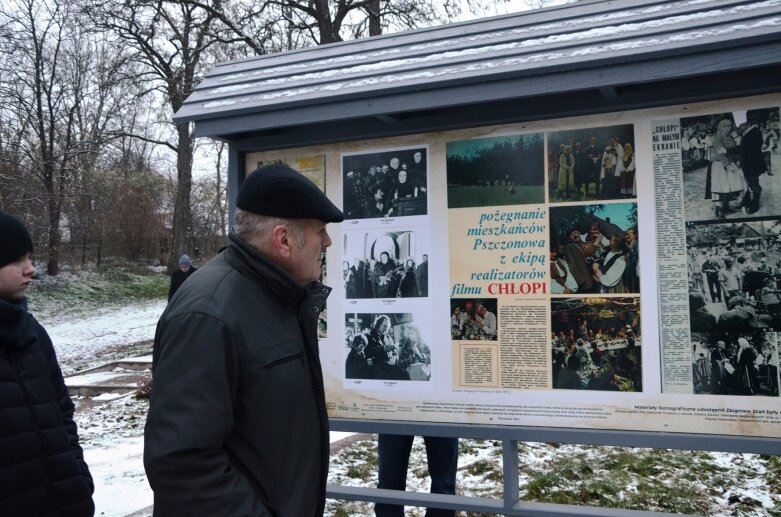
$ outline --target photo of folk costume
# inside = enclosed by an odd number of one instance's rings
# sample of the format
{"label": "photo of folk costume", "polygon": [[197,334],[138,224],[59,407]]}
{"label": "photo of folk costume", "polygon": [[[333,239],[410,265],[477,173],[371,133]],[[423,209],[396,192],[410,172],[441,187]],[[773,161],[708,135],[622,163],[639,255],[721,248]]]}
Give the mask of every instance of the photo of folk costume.
{"label": "photo of folk costume", "polygon": [[551,277],[550,290],[552,294],[568,294],[578,292],[578,284],[571,272],[567,261],[560,257],[556,248],[550,251]]}
{"label": "photo of folk costume", "polygon": [[694,393],[702,393],[710,387],[712,383],[712,364],[706,349],[699,343],[692,343],[694,360],[692,369],[694,389]]}
{"label": "photo of folk costume", "polygon": [[569,198],[575,190],[575,180],[574,176],[575,164],[575,158],[572,152],[572,146],[566,145],[563,153],[561,153],[558,159],[559,166],[558,177],[558,193],[561,198]]}
{"label": "photo of folk costume", "polygon": [[616,234],[610,239],[608,251],[597,261],[593,263],[592,268],[594,281],[599,284],[600,293],[625,293],[627,290],[624,284],[624,275],[627,265],[627,259],[628,249],[623,238],[618,234]]}
{"label": "photo of folk costume", "polygon": [[558,187],[558,181],[559,161],[558,154],[552,149],[550,149],[547,156],[548,176],[549,190],[553,193],[557,191]]}
{"label": "photo of folk costume", "polygon": [[736,358],[737,362],[737,367],[736,372],[737,380],[738,394],[745,395],[753,395],[758,391],[759,387],[757,360],[757,353],[745,338],[739,338],[738,343],[739,347]]}
{"label": "photo of folk costume", "polygon": [[636,197],[636,185],[635,170],[636,172],[635,155],[632,145],[628,143],[624,145],[624,149],[619,162],[620,166],[619,182],[620,194],[625,197]]}
{"label": "photo of folk costume", "polygon": [[610,199],[619,197],[619,186],[620,160],[624,153],[623,147],[617,142],[615,138],[611,137],[608,144],[603,153],[601,161],[600,177],[601,189],[600,193],[602,198]]}
{"label": "photo of folk costume", "polygon": [[574,178],[575,192],[579,197],[584,198],[586,193],[583,190],[584,184],[587,191],[588,185],[586,176],[587,170],[586,157],[580,142],[576,142],[572,153],[574,160],[574,168],[573,172]]}
{"label": "photo of folk costume", "polygon": [[721,340],[717,342],[715,347],[710,350],[711,371],[710,386],[710,393],[717,394],[726,393],[726,389],[731,372],[728,371],[725,365],[729,362],[726,355],[726,343]]}
{"label": "photo of folk costume", "polygon": [[746,183],[742,172],[737,163],[740,154],[740,150],[735,139],[731,134],[733,126],[731,120],[724,118],[717,125],[717,132],[713,139],[713,156],[707,172],[706,183],[705,199],[710,199],[716,204],[715,211],[716,218],[722,219],[726,218],[726,214],[737,208],[730,205],[732,201],[737,200],[741,203],[746,187]]}
{"label": "photo of folk costume", "polygon": [[593,244],[589,244],[582,241],[580,232],[577,230],[572,230],[569,235],[570,240],[565,247],[565,257],[566,261],[569,265],[569,269],[578,287],[577,291],[580,293],[589,293],[594,292],[594,283],[592,273],[585,259],[592,256],[595,252],[595,248]]}
{"label": "photo of folk costume", "polygon": [[747,190],[746,194],[743,198],[744,206],[747,214],[754,214],[759,210],[762,188],[760,184],[759,177],[768,171],[763,150],[763,136],[758,124],[758,113],[752,109],[746,113],[748,126],[743,131],[740,144],[740,161],[746,184]]}

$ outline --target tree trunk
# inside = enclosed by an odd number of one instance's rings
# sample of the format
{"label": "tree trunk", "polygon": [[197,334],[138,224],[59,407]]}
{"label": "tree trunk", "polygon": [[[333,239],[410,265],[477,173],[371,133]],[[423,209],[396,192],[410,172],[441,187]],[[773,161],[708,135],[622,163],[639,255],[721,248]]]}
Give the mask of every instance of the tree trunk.
{"label": "tree trunk", "polygon": [[369,36],[378,36],[382,34],[381,20],[380,13],[380,0],[371,0],[368,5],[367,9],[369,20]]}
{"label": "tree trunk", "polygon": [[48,221],[49,225],[48,232],[48,249],[47,274],[51,276],[56,276],[59,271],[59,258],[61,238],[59,226],[60,220],[60,206],[57,200],[54,192],[49,192],[48,207]]}
{"label": "tree trunk", "polygon": [[183,254],[191,252],[190,248],[191,242],[191,211],[190,202],[192,183],[193,139],[191,135],[189,123],[179,123],[177,127],[178,138],[177,165],[177,171],[178,187],[174,207],[172,247],[168,262],[168,270],[173,271],[176,267],[179,257]]}

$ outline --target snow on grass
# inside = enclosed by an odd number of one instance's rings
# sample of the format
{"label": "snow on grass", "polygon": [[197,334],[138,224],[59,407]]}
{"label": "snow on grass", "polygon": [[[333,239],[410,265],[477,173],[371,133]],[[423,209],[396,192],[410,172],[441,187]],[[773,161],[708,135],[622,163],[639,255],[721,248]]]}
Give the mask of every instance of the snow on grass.
{"label": "snow on grass", "polygon": [[[521,498],[531,501],[693,513],[716,516],[778,517],[781,513],[781,458],[763,455],[534,443],[519,443]],[[131,395],[104,394],[96,397],[74,397],[81,441],[96,484],[96,516],[147,515],[153,498],[142,467],[143,431],[149,401],[136,399]],[[122,305],[97,305],[89,299],[78,301],[53,295],[64,306],[78,305],[77,310],[45,314],[40,318],[51,334],[65,372],[74,372],[113,359],[148,353],[156,322],[165,306],[164,299],[127,302]],[[457,490],[460,495],[501,499],[503,490],[501,440],[460,440]],[[371,436],[346,447],[331,456],[329,483],[352,486],[373,487],[377,485],[377,461],[376,438]],[[426,493],[429,489],[425,448],[421,437],[413,442],[407,489]],[[328,500],[325,515],[337,517],[373,516],[372,503]],[[407,516],[424,516],[423,508],[407,508]],[[332,433],[332,443],[346,437],[351,433]],[[461,511],[460,516],[475,516]]]}

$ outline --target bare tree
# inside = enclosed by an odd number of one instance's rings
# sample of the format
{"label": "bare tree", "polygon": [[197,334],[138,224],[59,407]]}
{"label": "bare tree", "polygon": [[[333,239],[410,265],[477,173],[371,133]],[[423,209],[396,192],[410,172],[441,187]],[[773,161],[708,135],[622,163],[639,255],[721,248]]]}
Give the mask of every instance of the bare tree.
{"label": "bare tree", "polygon": [[78,24],[74,24],[67,6],[56,1],[48,2],[41,0],[14,0],[3,4],[0,19],[6,33],[0,44],[0,97],[4,102],[6,112],[20,132],[19,146],[14,152],[5,155],[16,170],[39,179],[42,187],[41,203],[46,213],[47,272],[52,275],[58,274],[61,243],[60,225],[63,205],[73,177],[75,157],[88,151],[84,135],[79,133],[77,118],[88,89],[89,66],[80,56],[81,44]]}
{"label": "bare tree", "polygon": [[[112,32],[133,48],[137,62],[144,70],[142,77],[148,86],[147,93],[165,101],[168,107],[167,116],[179,109],[200,79],[203,69],[219,48],[239,44],[250,47],[256,52],[264,51],[257,40],[244,34],[230,15],[229,3],[216,0],[197,2],[166,0],[127,0],[121,3],[103,0],[82,0],[82,12],[86,13],[98,29]],[[190,123],[180,123],[174,125],[174,136],[162,139],[153,138],[143,134],[132,134],[134,137],[167,147],[176,153],[177,191],[174,207],[172,252],[168,261],[169,268],[174,268],[176,257],[188,251],[191,245],[192,216],[191,202],[194,138]]]}

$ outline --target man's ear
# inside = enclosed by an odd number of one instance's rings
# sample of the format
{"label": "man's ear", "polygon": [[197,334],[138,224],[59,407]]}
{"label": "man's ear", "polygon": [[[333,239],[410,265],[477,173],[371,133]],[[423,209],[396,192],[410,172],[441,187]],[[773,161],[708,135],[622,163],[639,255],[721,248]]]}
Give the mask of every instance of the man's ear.
{"label": "man's ear", "polygon": [[272,231],[272,241],[274,249],[278,256],[285,258],[289,258],[292,253],[292,244],[293,236],[289,228],[283,225],[276,225]]}

